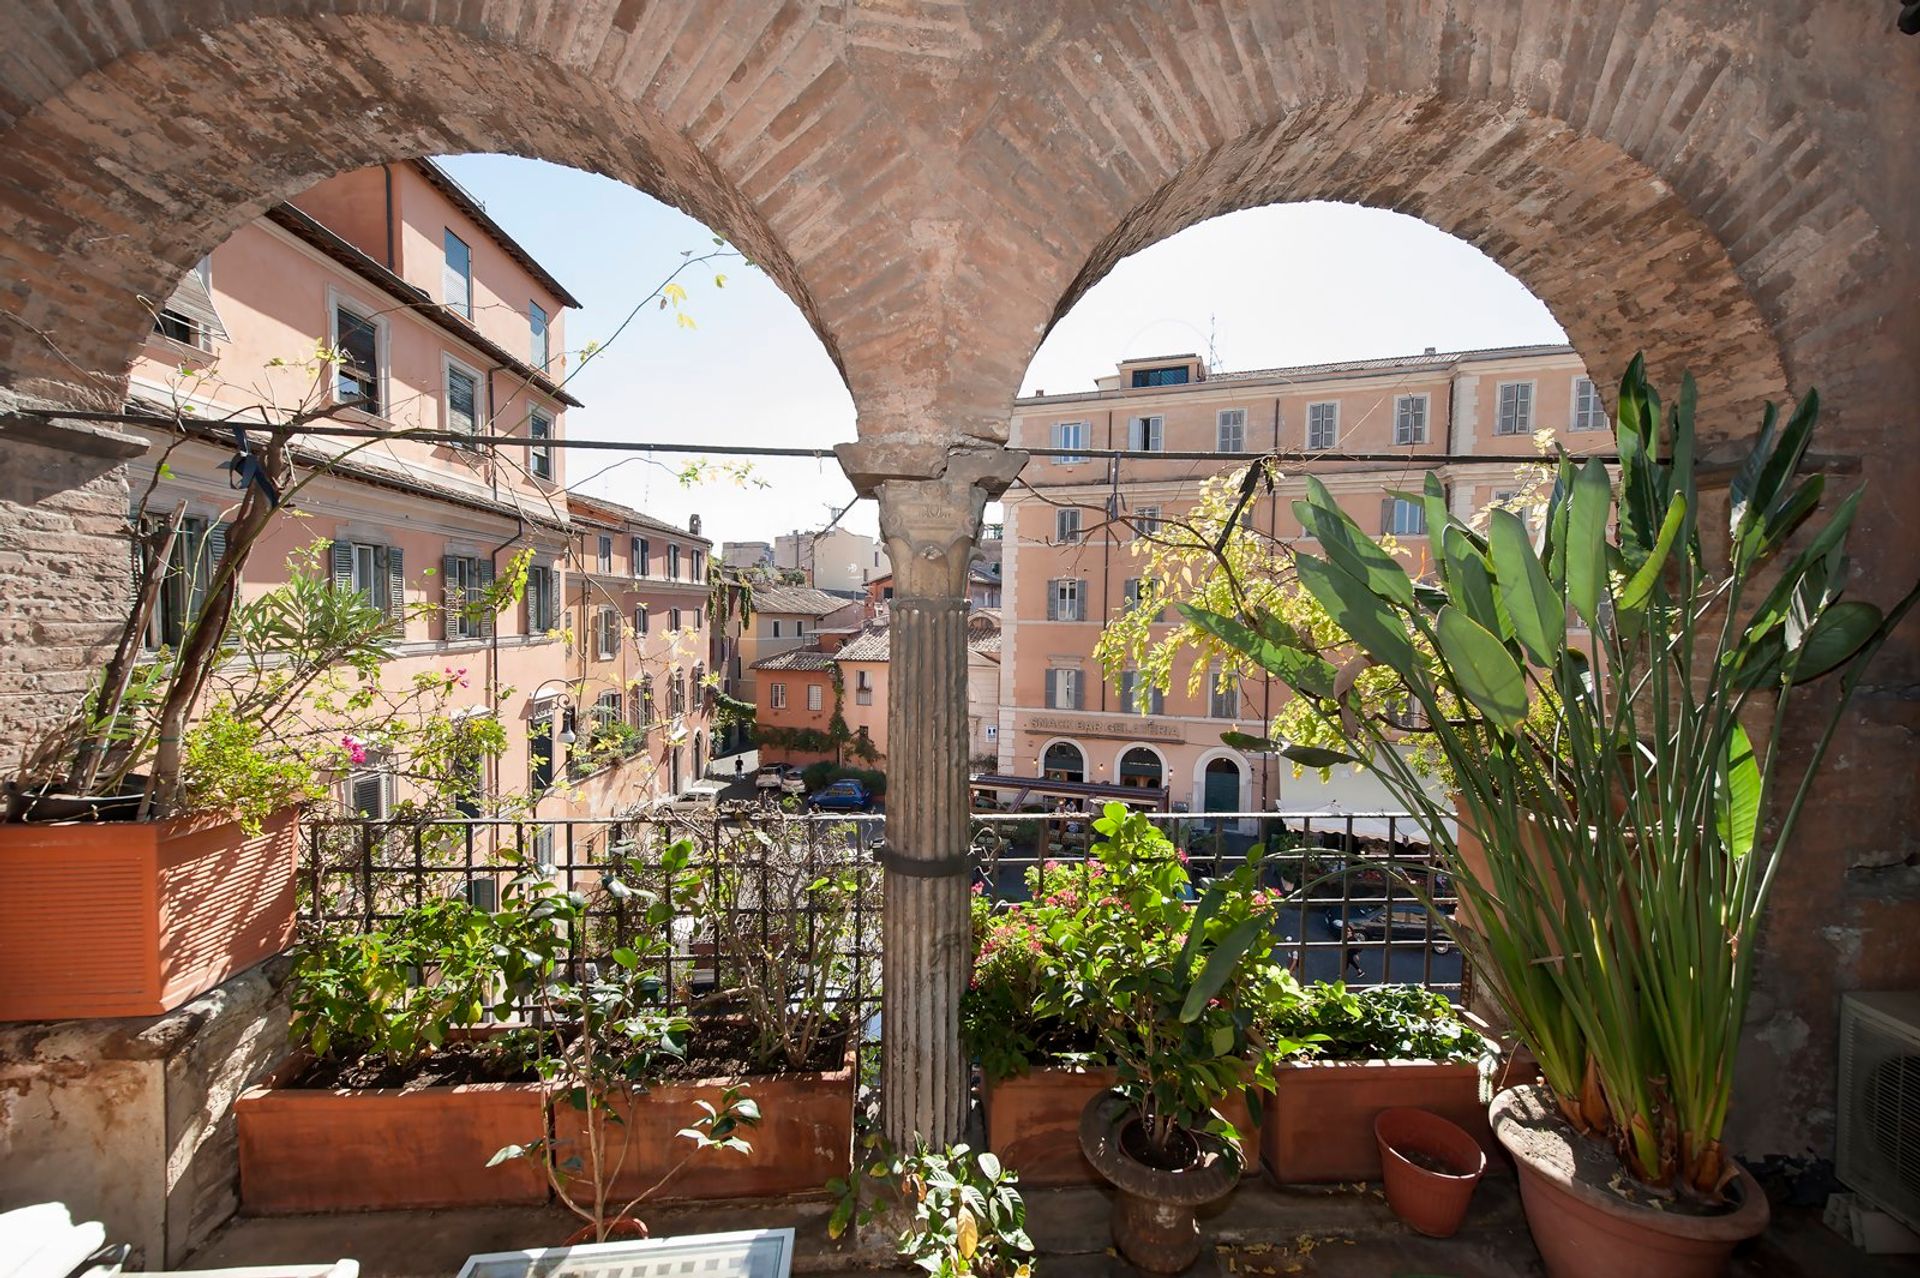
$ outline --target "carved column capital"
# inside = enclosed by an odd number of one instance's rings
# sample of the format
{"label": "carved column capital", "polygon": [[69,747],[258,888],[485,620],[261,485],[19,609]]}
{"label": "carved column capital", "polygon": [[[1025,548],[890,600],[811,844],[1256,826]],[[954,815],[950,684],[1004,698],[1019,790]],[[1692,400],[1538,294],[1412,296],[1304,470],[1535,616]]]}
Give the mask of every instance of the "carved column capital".
{"label": "carved column capital", "polygon": [[[978,538],[985,503],[1003,493],[1028,459],[1017,450],[974,448],[934,451],[925,447],[879,443],[842,446],[836,451],[858,490],[870,493],[878,500],[881,536],[891,563],[896,598],[965,598],[968,567]],[[890,473],[872,469],[880,463],[892,464]]]}

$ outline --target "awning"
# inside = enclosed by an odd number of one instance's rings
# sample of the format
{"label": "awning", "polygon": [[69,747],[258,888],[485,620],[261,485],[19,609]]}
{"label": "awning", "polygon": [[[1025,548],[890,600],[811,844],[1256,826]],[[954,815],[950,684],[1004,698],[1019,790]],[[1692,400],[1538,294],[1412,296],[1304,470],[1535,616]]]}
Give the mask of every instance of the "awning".
{"label": "awning", "polygon": [[207,283],[204,260],[187,272],[161,309],[175,314],[193,323],[204,337],[229,341],[229,335],[221,321],[214,306]]}
{"label": "awning", "polygon": [[[1315,833],[1344,835],[1350,830],[1355,838],[1423,844],[1431,844],[1430,834],[1420,820],[1409,814],[1359,813],[1344,810],[1336,804],[1301,808],[1289,808],[1283,805],[1276,805],[1276,814],[1291,828]],[[1443,824],[1448,834],[1457,838],[1457,820],[1443,817]]]}

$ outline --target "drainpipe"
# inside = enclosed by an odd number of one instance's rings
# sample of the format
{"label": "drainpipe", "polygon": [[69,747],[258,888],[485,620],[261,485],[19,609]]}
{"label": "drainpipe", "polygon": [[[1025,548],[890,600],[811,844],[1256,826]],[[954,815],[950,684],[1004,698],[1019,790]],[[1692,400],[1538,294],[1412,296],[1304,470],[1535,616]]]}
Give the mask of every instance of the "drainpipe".
{"label": "drainpipe", "polygon": [[[1276,757],[1262,756],[1261,775],[1262,811],[1270,809],[1277,798],[1275,793],[1279,777],[1280,766]],[[1262,698],[1263,730],[1271,724],[1275,713],[1274,698],[1274,677],[1270,674],[1263,674],[1263,693]],[[1277,457],[1280,449],[1281,421],[1281,399],[1277,394],[1273,400],[1272,423],[1272,454]],[[1276,488],[1269,496],[1271,527],[1273,535],[1277,538],[1279,526],[1280,495]]]}
{"label": "drainpipe", "polygon": [[394,204],[392,164],[382,165],[383,171],[384,195],[384,217],[386,237],[386,245],[385,266],[391,271],[397,271],[396,256],[395,208]]}
{"label": "drainpipe", "polygon": [[[496,420],[497,409],[493,376],[505,366],[495,365],[487,370],[485,377],[485,390],[487,434],[504,433],[499,430]],[[491,491],[497,500],[499,490],[499,463],[496,455],[490,451],[488,458],[488,472]]]}

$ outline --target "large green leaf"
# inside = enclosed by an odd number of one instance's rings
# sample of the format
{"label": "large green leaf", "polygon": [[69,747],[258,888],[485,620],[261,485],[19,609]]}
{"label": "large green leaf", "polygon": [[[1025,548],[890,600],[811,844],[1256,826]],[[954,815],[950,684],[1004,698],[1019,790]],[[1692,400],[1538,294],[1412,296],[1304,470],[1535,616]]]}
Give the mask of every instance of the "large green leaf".
{"label": "large green leaf", "polygon": [[1504,638],[1511,633],[1512,623],[1503,613],[1495,593],[1491,568],[1482,554],[1473,547],[1459,526],[1449,524],[1439,538],[1441,565],[1450,601],[1461,607],[1481,625]]}
{"label": "large green leaf", "polygon": [[1331,696],[1337,672],[1330,663],[1314,654],[1273,642],[1239,620],[1183,603],[1176,607],[1183,617],[1233,650],[1245,656],[1292,688],[1316,697]]}
{"label": "large green leaf", "polygon": [[1735,722],[1728,740],[1726,754],[1718,776],[1715,806],[1717,827],[1722,844],[1735,859],[1745,857],[1751,851],[1757,826],[1760,800],[1761,776],[1751,743],[1745,731]]}
{"label": "large green leaf", "polygon": [[1826,607],[1814,620],[1800,645],[1792,671],[1792,682],[1799,684],[1818,678],[1844,663],[1863,647],[1879,627],[1883,618],[1878,607],[1863,601],[1841,600]]}
{"label": "large green leaf", "polygon": [[1564,558],[1568,600],[1593,630],[1599,631],[1599,606],[1606,580],[1606,534],[1612,510],[1611,482],[1604,463],[1591,458],[1575,477],[1567,512]]}
{"label": "large green leaf", "polygon": [[1296,572],[1301,582],[1328,613],[1330,618],[1347,633],[1363,651],[1407,679],[1414,678],[1414,650],[1403,621],[1362,583],[1340,565],[1302,553],[1295,557]]}
{"label": "large green leaf", "polygon": [[1525,682],[1520,665],[1498,639],[1456,607],[1442,608],[1437,623],[1438,649],[1461,693],[1495,724],[1511,729],[1525,716],[1527,705]]}
{"label": "large green leaf", "polygon": [[1282,742],[1276,744],[1276,752],[1291,761],[1304,767],[1315,768],[1328,768],[1342,764],[1356,764],[1364,762],[1359,756],[1328,748]]}
{"label": "large green leaf", "polygon": [[[1319,541],[1328,558],[1340,564],[1348,573],[1365,582],[1376,594],[1392,603],[1409,606],[1413,603],[1412,583],[1403,565],[1364,533],[1336,506],[1330,508],[1317,501],[1294,501],[1293,509],[1305,530]],[[1321,494],[1327,492],[1319,481],[1309,477],[1309,489],[1319,486]]]}
{"label": "large green leaf", "polygon": [[1189,989],[1180,1014],[1182,1022],[1190,1023],[1196,1019],[1232,976],[1236,967],[1251,947],[1268,933],[1269,922],[1262,913],[1244,921],[1224,937],[1209,955],[1193,985]]}
{"label": "large green leaf", "polygon": [[1750,553],[1764,549],[1761,539],[1753,535],[1775,512],[1775,502],[1803,458],[1818,418],[1819,404],[1817,391],[1810,391],[1800,402],[1779,435],[1778,441],[1764,457],[1750,488],[1743,493],[1732,494],[1738,508],[1734,515],[1733,535],[1736,541],[1745,543]]}
{"label": "large green leaf", "polygon": [[1688,504],[1684,494],[1675,494],[1671,499],[1656,542],[1649,556],[1629,580],[1623,590],[1619,603],[1621,610],[1631,612],[1640,610],[1647,601],[1686,521]]}
{"label": "large green leaf", "polygon": [[1531,545],[1524,522],[1508,510],[1497,508],[1490,511],[1489,542],[1500,589],[1515,635],[1530,657],[1539,665],[1552,665],[1565,644],[1565,603],[1551,585]]}
{"label": "large green leaf", "polygon": [[1429,537],[1436,540],[1442,536],[1445,529],[1461,525],[1450,516],[1445,486],[1433,472],[1429,471],[1424,474],[1421,499],[1426,514]]}

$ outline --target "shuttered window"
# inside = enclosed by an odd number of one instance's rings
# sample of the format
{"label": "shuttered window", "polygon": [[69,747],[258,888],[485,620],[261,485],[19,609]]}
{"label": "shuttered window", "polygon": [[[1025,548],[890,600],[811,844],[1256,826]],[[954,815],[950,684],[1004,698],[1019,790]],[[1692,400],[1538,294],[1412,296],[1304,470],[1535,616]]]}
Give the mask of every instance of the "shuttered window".
{"label": "shuttered window", "polygon": [[1495,433],[1499,435],[1513,435],[1530,434],[1533,428],[1533,384],[1529,382],[1509,382],[1499,384]]}
{"label": "shuttered window", "polygon": [[[1051,429],[1051,446],[1056,449],[1081,449],[1088,446],[1088,423],[1084,421],[1055,422]],[[1072,455],[1060,455],[1051,458],[1057,464],[1070,464],[1087,460],[1084,456]]]}
{"label": "shuttered window", "polygon": [[335,307],[333,344],[340,357],[335,369],[335,397],[338,402],[360,401],[356,406],[375,417],[383,414],[383,371],[381,365],[381,342],[382,322],[343,305]]}
{"label": "shuttered window", "polygon": [[553,568],[543,565],[529,566],[525,597],[527,616],[527,634],[541,635],[555,628],[558,623],[557,575]]}
{"label": "shuttered window", "polygon": [[1056,527],[1055,540],[1057,544],[1072,544],[1081,541],[1082,513],[1078,508],[1068,507],[1056,510]]}
{"label": "shuttered window", "polygon": [[1602,400],[1596,386],[1590,378],[1580,377],[1574,381],[1574,399],[1571,429],[1578,432],[1606,430],[1609,425]]}
{"label": "shuttered window", "polygon": [[1048,584],[1048,620],[1069,621],[1085,621],[1086,584],[1083,578],[1052,579]]}
{"label": "shuttered window", "polygon": [[806,702],[808,711],[819,712],[823,707],[823,690],[819,684],[808,684]]}
{"label": "shuttered window", "polygon": [[331,546],[331,578],[335,588],[355,590],[388,615],[395,633],[404,634],[405,612],[405,580],[404,557],[402,548],[337,539]]}
{"label": "shuttered window", "polygon": [[1239,453],[1245,450],[1246,409],[1224,409],[1217,413],[1217,451]]}
{"label": "shuttered window", "polygon": [[445,258],[443,273],[443,301],[453,311],[465,318],[471,320],[473,307],[471,248],[450,229],[445,229],[443,237]]}
{"label": "shuttered window", "polygon": [[443,638],[450,640],[485,638],[493,634],[493,613],[483,600],[494,579],[494,567],[490,560],[477,556],[443,556]]}
{"label": "shuttered window", "polygon": [[787,705],[787,688],[785,684],[777,682],[769,685],[769,703],[771,709],[784,709]]}
{"label": "shuttered window", "polygon": [[1208,682],[1210,690],[1209,709],[1209,716],[1216,719],[1238,719],[1240,712],[1239,705],[1240,699],[1238,685],[1230,682],[1224,689],[1219,685],[1216,673],[1210,672]]}
{"label": "shuttered window", "polygon": [[1119,684],[1119,709],[1124,713],[1158,715],[1164,713],[1164,693],[1156,687],[1149,686],[1136,670],[1125,670],[1120,673]]}
{"label": "shuttered window", "polygon": [[156,316],[154,331],[173,340],[205,350],[210,348],[212,339],[230,340],[214,306],[210,289],[210,258],[204,256],[182,279]]}
{"label": "shuttered window", "polygon": [[645,604],[635,606],[633,616],[633,624],[636,635],[646,635],[649,631],[649,615]]}
{"label": "shuttered window", "polygon": [[1382,500],[1381,533],[1402,536],[1425,536],[1427,529],[1425,503],[1390,497]]}
{"label": "shuttered window", "polygon": [[1332,449],[1336,443],[1338,431],[1338,401],[1308,404],[1307,448],[1317,450]]}
{"label": "shuttered window", "polygon": [[528,451],[528,469],[533,476],[546,480],[554,479],[553,451],[550,443],[537,442],[550,440],[552,436],[552,418],[536,410],[529,413],[528,434],[531,441]]}
{"label": "shuttered window", "polygon": [[602,660],[609,660],[617,656],[619,644],[619,615],[616,609],[610,606],[602,606],[596,610],[596,654]]}
{"label": "shuttered window", "polygon": [[1164,451],[1164,417],[1155,415],[1132,418],[1129,424],[1129,449],[1136,451]]}
{"label": "shuttered window", "polygon": [[1077,668],[1051,668],[1045,672],[1047,706],[1056,709],[1083,709],[1082,673]]}
{"label": "shuttered window", "polygon": [[445,401],[446,405],[446,430],[452,433],[472,435],[478,432],[477,406],[478,398],[478,375],[449,362],[446,371]]}
{"label": "shuttered window", "polygon": [[381,770],[369,769],[350,773],[346,784],[348,809],[355,815],[372,820],[385,820],[389,817],[391,797],[391,775]]}
{"label": "shuttered window", "polygon": [[1428,396],[1424,394],[1398,396],[1395,405],[1395,418],[1394,441],[1396,445],[1408,445],[1421,444],[1427,442],[1427,418]]}

